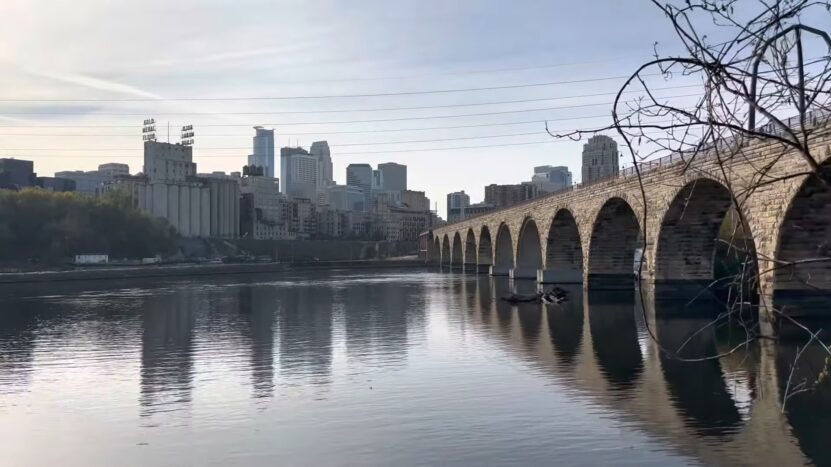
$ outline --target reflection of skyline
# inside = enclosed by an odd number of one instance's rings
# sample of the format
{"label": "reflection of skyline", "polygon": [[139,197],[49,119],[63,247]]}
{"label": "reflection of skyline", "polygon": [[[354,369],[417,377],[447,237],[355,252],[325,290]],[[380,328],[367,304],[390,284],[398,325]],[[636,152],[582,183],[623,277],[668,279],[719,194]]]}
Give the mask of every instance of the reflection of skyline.
{"label": "reflection of skyline", "polygon": [[[789,401],[785,418],[779,419],[779,401],[797,346],[785,343],[769,349],[775,362],[763,367],[758,349],[719,360],[687,363],[665,357],[651,340],[638,344],[639,324],[629,298],[609,300],[597,295],[572,293],[562,306],[522,308],[494,299],[511,286],[510,282],[483,277],[457,276],[451,282],[352,281],[339,285],[242,285],[123,290],[104,294],[90,293],[39,299],[0,299],[0,396],[18,397],[29,390],[42,391],[49,350],[67,350],[81,343],[85,352],[77,352],[79,365],[92,356],[86,350],[102,345],[110,359],[118,352],[131,361],[126,372],[134,376],[133,364],[141,363],[135,387],[139,390],[139,414],[143,416],[172,411],[185,418],[213,381],[242,376],[242,389],[233,396],[258,400],[257,408],[279,401],[271,398],[279,384],[308,387],[328,384],[343,375],[333,371],[333,351],[342,335],[347,366],[367,364],[386,370],[401,368],[428,319],[425,310],[437,310],[448,326],[465,326],[465,339],[487,339],[486,344],[521,357],[522,365],[598,406],[647,433],[664,437],[682,451],[694,454],[705,463],[727,463],[744,452],[748,438],[761,436],[757,447],[785,465],[802,464],[799,449],[818,465],[831,462],[825,434],[830,429],[831,393],[827,381],[816,390],[800,394]],[[701,326],[701,322],[659,318],[653,328],[664,346],[675,349]],[[722,332],[700,333],[687,347],[690,356],[722,352],[733,346]],[[794,379],[813,381],[825,363],[821,348],[809,350],[795,373]],[[333,334],[335,323],[343,325],[343,334]],[[781,421],[782,431],[765,436],[766,430],[776,430]],[[164,414],[152,423],[169,423]],[[466,345],[467,352],[481,347]],[[433,302],[425,306],[428,295]]]}
{"label": "reflection of skyline", "polygon": [[332,288],[327,286],[311,287],[300,286],[281,288],[277,297],[280,373],[282,377],[296,382],[307,381],[315,385],[325,385],[331,382],[332,353],[333,351],[332,338],[334,297]]}
{"label": "reflection of skyline", "polygon": [[344,289],[342,295],[343,301],[347,355],[349,359],[361,362],[389,365],[402,363],[407,357],[410,333],[424,327],[424,318],[425,298],[422,285],[416,283],[391,282],[381,285],[370,283],[355,283]]}
{"label": "reflection of skyline", "polygon": [[267,398],[273,396],[274,386],[274,335],[275,313],[277,293],[275,289],[267,287],[242,286],[238,289],[237,294],[240,315],[247,325],[245,333],[250,341],[251,351],[251,375],[254,398]]}
{"label": "reflection of skyline", "polygon": [[142,326],[141,378],[140,404],[143,408],[142,415],[146,416],[173,408],[181,409],[190,405],[191,400],[193,369],[192,353],[196,310],[204,299],[201,294],[186,290],[182,290],[174,294],[164,294],[146,298],[141,312]]}
{"label": "reflection of skyline", "polygon": [[37,303],[22,301],[15,306],[7,307],[0,306],[0,349],[0,394],[22,391],[29,385],[32,371],[32,364],[39,318]]}

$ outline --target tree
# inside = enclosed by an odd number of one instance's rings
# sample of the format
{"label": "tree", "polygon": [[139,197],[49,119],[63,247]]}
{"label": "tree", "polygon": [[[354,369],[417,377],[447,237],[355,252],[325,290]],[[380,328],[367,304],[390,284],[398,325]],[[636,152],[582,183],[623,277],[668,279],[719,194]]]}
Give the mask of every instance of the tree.
{"label": "tree", "polygon": [[[831,2],[824,0],[759,0],[755,2],[732,0],[651,0],[669,22],[683,51],[680,55],[663,55],[656,44],[653,58],[637,67],[619,89],[611,110],[612,123],[606,126],[555,134],[549,131],[554,137],[580,139],[584,136],[604,131],[615,131],[623,141],[641,185],[645,223],[648,205],[641,175],[641,163],[657,156],[673,154],[681,160],[685,172],[698,157],[714,158],[726,181],[725,163],[746,157],[745,150],[754,141],[774,143],[778,151],[769,164],[754,168],[755,174],[745,187],[727,186],[732,204],[732,230],[725,236],[729,249],[745,252],[746,263],[735,272],[730,285],[735,288],[724,312],[710,326],[731,320],[744,326],[746,338],[730,352],[745,347],[760,335],[756,324],[744,320],[746,287],[755,287],[761,275],[780,268],[795,268],[801,262],[831,261],[828,254],[796,261],[784,261],[779,258],[758,258],[747,246],[753,244],[742,208],[746,198],[761,187],[791,178],[809,176],[825,186],[831,183],[831,172],[822,169],[811,143],[814,139],[828,134],[829,100],[831,96],[831,38],[824,30],[807,23],[820,24],[830,18]],[[782,157],[795,152],[805,161],[808,171],[780,176],[771,175],[771,169]],[[664,82],[680,81],[687,87],[698,87],[699,93],[667,97],[653,84],[655,76],[662,77]],[[813,344],[820,345],[830,357],[831,350],[817,338],[819,333],[767,304],[769,312],[801,328],[809,339],[803,350]],[[818,381],[788,385],[782,402],[796,393],[816,386]],[[680,348],[661,349],[680,360],[685,341]],[[649,241],[644,231],[643,243],[644,249]],[[718,358],[723,355],[710,355],[703,358]]]}

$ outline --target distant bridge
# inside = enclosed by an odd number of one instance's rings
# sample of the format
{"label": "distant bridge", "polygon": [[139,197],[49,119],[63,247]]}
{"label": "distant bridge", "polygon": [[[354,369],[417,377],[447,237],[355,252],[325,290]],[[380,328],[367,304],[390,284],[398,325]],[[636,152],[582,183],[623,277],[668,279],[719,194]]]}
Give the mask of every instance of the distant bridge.
{"label": "distant bridge", "polygon": [[[634,170],[628,169],[617,178],[534,199],[525,203],[426,232],[427,261],[447,267],[534,280],[544,283],[583,283],[588,287],[609,288],[634,287],[635,250],[642,245],[644,232],[648,242],[644,251],[643,280],[657,290],[671,290],[675,295],[693,294],[714,280],[715,254],[719,230],[732,204],[730,187],[740,203],[760,273],[759,291],[764,309],[787,304],[793,314],[812,315],[827,308],[831,298],[831,261],[806,261],[831,257],[831,188],[819,177],[806,175],[812,168],[797,152],[777,142],[754,140],[721,150],[721,165],[713,154],[699,154],[687,168],[689,159],[677,154],[641,166],[646,205]],[[821,167],[823,180],[831,181],[831,137],[826,134],[813,138],[811,148]],[[799,264],[781,268],[782,262],[805,261]],[[725,151],[733,154],[725,162]],[[770,324],[771,314],[763,313]]]}

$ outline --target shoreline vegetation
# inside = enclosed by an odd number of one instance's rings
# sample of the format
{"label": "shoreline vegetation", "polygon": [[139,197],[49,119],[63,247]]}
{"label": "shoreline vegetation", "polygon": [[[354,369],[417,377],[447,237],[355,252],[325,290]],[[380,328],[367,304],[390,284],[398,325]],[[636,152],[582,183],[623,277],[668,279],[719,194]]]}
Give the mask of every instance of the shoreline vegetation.
{"label": "shoreline vegetation", "polygon": [[68,260],[78,254],[106,254],[113,258],[141,258],[172,254],[175,250],[177,234],[166,222],[155,218],[133,207],[128,196],[120,191],[109,192],[98,198],[94,198],[71,192],[56,193],[38,189],[25,189],[20,191],[0,190],[0,264],[12,266],[48,268],[67,264]]}
{"label": "shoreline vegetation", "polygon": [[[79,280],[94,280],[248,273],[266,273],[309,268],[378,267],[424,265],[417,258],[417,246],[398,242],[374,242],[350,240],[275,240],[183,238],[167,223],[133,207],[128,196],[119,191],[108,192],[97,199],[76,193],[56,193],[38,189],[26,189],[19,191],[0,190],[0,284]],[[80,254],[109,255],[108,265],[74,265],[73,257]],[[158,259],[148,264],[141,264],[144,258]]]}

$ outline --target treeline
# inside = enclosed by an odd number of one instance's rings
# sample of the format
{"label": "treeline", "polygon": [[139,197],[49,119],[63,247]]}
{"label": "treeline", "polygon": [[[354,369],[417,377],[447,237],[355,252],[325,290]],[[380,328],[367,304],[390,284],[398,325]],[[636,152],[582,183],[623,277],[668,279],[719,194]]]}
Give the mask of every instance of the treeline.
{"label": "treeline", "polygon": [[65,261],[77,254],[108,254],[113,258],[139,258],[168,253],[175,248],[175,232],[166,222],[152,217],[134,208],[126,194],[116,191],[99,198],[93,198],[74,193],[53,193],[38,189],[28,189],[17,192],[0,189],[0,262],[30,262],[57,263]]}

